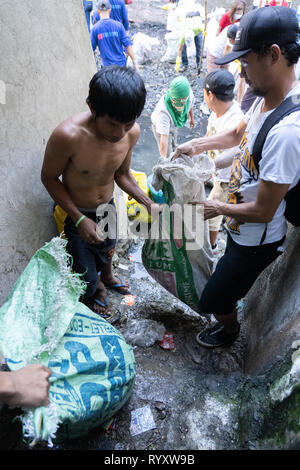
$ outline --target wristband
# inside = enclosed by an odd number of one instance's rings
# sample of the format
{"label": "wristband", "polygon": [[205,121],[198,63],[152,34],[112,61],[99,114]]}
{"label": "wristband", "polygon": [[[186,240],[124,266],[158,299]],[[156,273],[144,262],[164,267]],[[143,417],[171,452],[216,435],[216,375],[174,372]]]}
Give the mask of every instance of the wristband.
{"label": "wristband", "polygon": [[77,228],[83,219],[87,218],[86,217],[85,215],[82,215],[77,221],[75,224],[76,229]]}

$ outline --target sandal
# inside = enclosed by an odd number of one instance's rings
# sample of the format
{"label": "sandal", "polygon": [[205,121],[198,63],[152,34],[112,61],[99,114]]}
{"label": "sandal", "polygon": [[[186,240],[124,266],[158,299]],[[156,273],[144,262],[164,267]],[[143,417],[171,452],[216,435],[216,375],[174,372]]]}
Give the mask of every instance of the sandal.
{"label": "sandal", "polygon": [[130,287],[126,285],[124,280],[120,278],[119,277],[120,281],[119,283],[111,284],[105,284],[105,287],[116,290],[119,293],[123,295],[131,295],[131,292],[128,290],[121,289],[123,288],[126,287],[124,288]]}
{"label": "sandal", "polygon": [[237,330],[233,333],[227,332],[224,327],[219,321],[212,327],[208,328],[201,332],[196,335],[196,340],[198,344],[204,347],[208,348],[212,348],[225,346],[229,346],[235,341],[239,334],[240,330],[240,325],[238,324]]}
{"label": "sandal", "polygon": [[[103,302],[95,298],[92,298],[90,302],[88,302],[88,306],[91,310],[102,318],[108,321],[113,318],[113,313],[108,309],[107,308],[109,303],[108,296],[107,296]],[[104,312],[100,312],[95,309],[93,303],[96,303],[103,308],[106,309]],[[106,312],[107,310],[107,314]]]}

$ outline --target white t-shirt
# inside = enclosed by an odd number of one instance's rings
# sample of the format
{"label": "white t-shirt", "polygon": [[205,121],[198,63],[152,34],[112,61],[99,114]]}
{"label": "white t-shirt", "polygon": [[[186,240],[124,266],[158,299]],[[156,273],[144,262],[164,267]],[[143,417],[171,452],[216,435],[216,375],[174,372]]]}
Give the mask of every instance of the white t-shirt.
{"label": "white t-shirt", "polygon": [[167,23],[166,27],[167,31],[173,31],[177,29],[178,27],[178,13],[176,4],[172,5],[169,11],[167,19]]}
{"label": "white t-shirt", "polygon": [[229,39],[227,37],[227,31],[230,25],[223,29],[219,35],[215,37],[211,43],[212,44],[208,44],[207,48],[210,54],[218,58],[222,56],[223,56],[224,52],[225,46],[229,44],[230,45]]}
{"label": "white t-shirt", "polygon": [[[158,102],[151,116],[151,121],[154,126],[157,133],[164,135],[169,135],[171,129],[175,129],[176,127],[174,123],[171,115],[168,111],[165,105],[164,100],[164,94]],[[190,87],[190,93],[189,97],[190,101],[189,112],[193,106],[194,102],[194,95],[192,90]]]}
{"label": "white t-shirt", "polygon": [[[292,113],[284,118],[269,131],[262,152],[262,157],[259,163],[259,175],[256,170],[251,153],[257,135],[267,117],[273,110],[264,113],[260,112],[264,99],[258,98],[249,110],[244,119],[247,124],[246,131],[240,144],[240,148],[232,163],[229,187],[228,203],[235,203],[250,202],[256,200],[260,179],[280,184],[289,184],[289,190],[296,185],[300,177],[300,110]],[[271,222],[267,224],[263,223],[239,223],[227,216],[226,221],[226,226],[235,242],[242,245],[251,246],[259,245],[267,225],[266,237],[263,244],[279,241],[286,234],[287,226],[284,214],[286,202],[284,198],[279,205]],[[300,84],[290,91],[286,97],[296,94],[300,94]]]}
{"label": "white t-shirt", "polygon": [[[218,134],[226,130],[234,129],[241,121],[244,117],[244,114],[241,109],[239,104],[235,100],[232,105],[225,114],[220,117],[216,116],[215,112],[211,113],[208,120],[207,131],[209,135],[213,135]],[[232,148],[223,150],[212,150],[208,151],[209,156],[213,159],[218,156],[226,157],[233,156],[238,152],[239,148],[238,146]],[[217,169],[215,173],[215,178],[217,181],[224,182],[228,183],[230,178],[231,170],[231,166],[221,169]]]}

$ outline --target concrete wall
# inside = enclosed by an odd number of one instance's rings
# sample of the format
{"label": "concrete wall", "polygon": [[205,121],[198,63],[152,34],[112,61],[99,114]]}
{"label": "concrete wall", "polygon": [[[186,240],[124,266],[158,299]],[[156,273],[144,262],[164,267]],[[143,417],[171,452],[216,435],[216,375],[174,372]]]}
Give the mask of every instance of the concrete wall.
{"label": "concrete wall", "polygon": [[96,69],[81,0],[14,0],[1,0],[0,27],[0,155],[0,306],[5,300],[9,290],[35,251],[56,234],[55,227],[51,217],[52,202],[40,181],[40,172],[46,143],[52,130],[62,121],[71,115],[88,109],[85,102],[88,91],[88,84]]}
{"label": "concrete wall", "polygon": [[279,358],[284,356],[291,347],[292,343],[300,338],[300,262],[300,229],[289,228],[288,237],[289,243],[284,253],[262,273],[246,297],[245,308],[246,331],[245,372],[250,373],[258,373],[272,366]]}

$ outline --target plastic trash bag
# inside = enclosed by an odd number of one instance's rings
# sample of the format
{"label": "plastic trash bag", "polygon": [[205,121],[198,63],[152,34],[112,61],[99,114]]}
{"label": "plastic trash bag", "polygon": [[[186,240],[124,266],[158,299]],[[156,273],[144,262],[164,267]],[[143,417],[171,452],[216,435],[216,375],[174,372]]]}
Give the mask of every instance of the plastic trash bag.
{"label": "plastic trash bag", "polygon": [[165,328],[163,324],[154,320],[148,319],[131,319],[127,322],[126,327],[126,331],[124,332],[124,336],[127,342],[133,345],[137,345],[143,347],[148,347],[152,345],[157,341],[161,341],[163,338],[165,332]]}
{"label": "plastic trash bag", "polygon": [[[139,32],[134,36],[132,46],[135,58],[137,65],[144,65],[147,61],[151,59],[151,54],[152,48],[159,45],[159,39],[151,37],[143,33]],[[129,57],[126,65],[131,65],[132,63],[131,58]]]}
{"label": "plastic trash bag", "polygon": [[[203,209],[201,205],[191,206],[189,202],[206,200],[204,182],[210,179],[211,175],[214,171],[214,163],[206,154],[192,158],[183,155],[175,161],[171,161],[172,156],[167,160],[162,158],[153,169],[153,176],[152,185],[157,190],[162,189],[164,197],[167,203],[159,217],[152,221],[148,237],[143,246],[142,253],[143,264],[149,274],[171,293],[200,314],[198,303],[204,287],[212,272],[213,266],[213,256],[209,240],[209,234],[208,221],[203,221]],[[178,210],[177,214],[171,210],[175,205]]]}
{"label": "plastic trash bag", "polygon": [[[146,223],[151,220],[151,218],[148,213],[147,209],[126,193],[123,191],[124,200],[126,204],[127,214],[130,220],[134,220],[138,215],[140,222]],[[132,175],[141,189],[145,192],[148,197],[150,193],[149,188],[147,182],[147,177],[146,173],[137,171],[131,169]]]}
{"label": "plastic trash bag", "polygon": [[167,47],[166,51],[164,55],[160,60],[162,61],[160,62],[166,62],[175,63],[176,61],[181,39],[182,39],[182,34],[178,31],[171,31],[171,32],[165,34],[165,39],[167,43]]}
{"label": "plastic trash bag", "polygon": [[52,372],[49,395],[50,405],[32,410],[26,409],[22,418],[24,435],[33,441],[46,440],[51,447],[53,438],[57,442],[85,434],[91,429],[107,422],[123,405],[131,394],[135,375],[135,362],[132,347],[127,345],[122,335],[110,324],[94,313],[78,300],[86,288],[85,282],[70,269],[70,257],[65,250],[66,240],[56,237],[36,252],[11,291],[7,300],[0,310],[0,349],[10,370],[16,370],[31,363],[41,363],[50,368]]}

